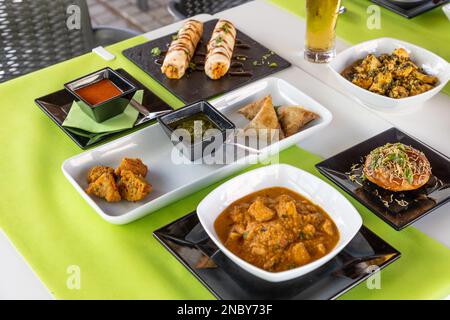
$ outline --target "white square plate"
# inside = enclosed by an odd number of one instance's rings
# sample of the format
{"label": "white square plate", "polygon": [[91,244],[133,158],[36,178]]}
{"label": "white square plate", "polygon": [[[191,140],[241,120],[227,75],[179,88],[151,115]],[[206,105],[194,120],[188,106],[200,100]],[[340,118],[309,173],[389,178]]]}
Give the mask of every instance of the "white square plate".
{"label": "white square plate", "polygon": [[[206,196],[197,207],[197,212],[200,222],[209,236],[225,255],[245,270],[267,281],[278,282],[289,280],[299,277],[318,268],[330,260],[342,250],[358,232],[362,225],[362,219],[358,212],[344,196],[335,189],[320,179],[307,172],[289,165],[277,164],[256,169],[240,175],[222,184]],[[251,193],[270,187],[284,187],[296,192],[305,197],[325,210],[336,225],[340,234],[339,241],[333,250],[322,258],[300,267],[291,270],[280,272],[268,272],[253,265],[236,256],[221,243],[214,228],[214,223],[218,216],[233,202]]]}

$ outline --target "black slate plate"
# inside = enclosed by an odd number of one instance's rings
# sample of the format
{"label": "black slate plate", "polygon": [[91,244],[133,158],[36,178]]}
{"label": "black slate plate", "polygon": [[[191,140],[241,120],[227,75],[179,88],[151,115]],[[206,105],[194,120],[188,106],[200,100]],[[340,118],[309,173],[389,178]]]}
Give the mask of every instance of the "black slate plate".
{"label": "black slate plate", "polygon": [[[242,32],[237,31],[237,40],[252,47],[248,49],[236,46],[233,55],[244,55],[248,56],[247,61],[240,61],[233,58],[233,62],[242,62],[244,70],[252,72],[252,76],[231,76],[228,74],[218,80],[210,80],[203,71],[196,71],[188,73],[182,78],[178,80],[169,79],[160,71],[161,65],[155,62],[158,58],[154,57],[151,53],[152,49],[157,47],[164,52],[172,40],[172,34],[160,38],[125,50],[121,53],[126,57],[147,73],[181,100],[187,104],[200,100],[206,100],[215,96],[225,93],[289,67],[291,64],[279,56],[274,54],[264,60],[261,58],[271,51],[257,42]],[[214,27],[218,19],[209,21],[204,24],[204,30],[202,38],[197,48],[193,61],[195,62],[202,58],[197,53],[206,53],[206,46],[212,34]],[[265,60],[267,64],[260,66],[254,66],[252,62]],[[268,67],[267,62],[276,63],[278,67]],[[237,68],[233,68],[229,71],[237,70]]]}
{"label": "black slate plate", "polygon": [[[148,121],[145,121],[131,129],[110,134],[105,136],[94,143],[87,145],[89,138],[78,135],[69,131],[65,128],[62,125],[71,107],[74,98],[64,89],[58,91],[36,99],[35,102],[64,132],[82,149],[86,149],[94,146],[102,142],[106,139],[113,139],[121,136],[126,132],[145,125]],[[166,110],[170,110],[174,109],[171,107],[123,69],[117,69],[116,71],[127,78],[131,82],[138,87],[138,90],[144,90],[142,105],[148,109],[151,112]],[[138,119],[142,118],[143,116],[139,114]]]}
{"label": "black slate plate", "polygon": [[414,6],[408,5],[404,7],[400,5],[391,2],[387,0],[371,0],[372,2],[384,7],[387,9],[399,14],[404,17],[408,18],[412,18],[431,10],[444,4],[448,3],[448,0],[442,0],[432,1],[430,0],[424,3],[421,3]]}
{"label": "black slate plate", "polygon": [[261,300],[290,299],[294,300],[303,299],[334,299],[366,279],[371,275],[367,268],[373,266],[382,269],[399,258],[401,254],[395,249],[364,226],[360,230],[354,238],[337,256],[321,267],[299,278],[279,283],[272,283],[258,278],[243,270],[223,254],[205,232],[198,219],[196,212],[194,212],[154,232],[154,236],[209,290],[219,299],[234,300],[248,300],[252,299]]}
{"label": "black slate plate", "polygon": [[[450,160],[444,155],[412,137],[395,128],[391,128],[316,165],[318,170],[359,201],[396,230],[401,230],[444,204],[450,200]],[[362,163],[367,155],[372,150],[387,143],[394,143],[399,142],[413,147],[423,152],[430,162],[433,175],[425,186],[414,191],[402,192],[393,192],[385,190],[368,181],[362,181],[358,179],[351,181],[349,176],[353,174],[359,175],[362,169],[350,170],[353,164]],[[377,196],[377,192],[385,200],[391,202],[387,208]],[[405,206],[400,206],[396,199],[401,202],[405,200],[409,203]],[[389,200],[392,194],[392,201]]]}

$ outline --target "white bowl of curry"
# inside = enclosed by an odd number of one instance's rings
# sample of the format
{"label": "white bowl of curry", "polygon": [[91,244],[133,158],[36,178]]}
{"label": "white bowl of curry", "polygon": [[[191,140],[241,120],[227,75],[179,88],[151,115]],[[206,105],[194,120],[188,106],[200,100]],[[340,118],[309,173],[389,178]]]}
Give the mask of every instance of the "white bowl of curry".
{"label": "white bowl of curry", "polygon": [[344,196],[322,180],[307,172],[289,165],[275,164],[249,171],[226,182],[214,190],[201,201],[197,208],[199,219],[206,232],[224,254],[246,271],[258,277],[271,282],[282,282],[302,276],[322,266],[340,252],[357,233],[362,225],[362,220],[358,212]]}

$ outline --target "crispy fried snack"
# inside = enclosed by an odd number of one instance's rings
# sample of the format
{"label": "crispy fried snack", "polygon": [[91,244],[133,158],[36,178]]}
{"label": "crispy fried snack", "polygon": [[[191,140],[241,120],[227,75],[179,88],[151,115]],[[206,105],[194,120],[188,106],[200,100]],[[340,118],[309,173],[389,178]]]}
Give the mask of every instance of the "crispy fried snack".
{"label": "crispy fried snack", "polygon": [[105,172],[93,182],[89,184],[88,188],[85,190],[88,194],[97,196],[105,199],[109,202],[117,202],[121,200],[121,197],[119,193],[118,188],[116,184],[114,175],[109,172]]}
{"label": "crispy fried snack", "polygon": [[129,158],[124,158],[119,166],[116,170],[115,172],[118,177],[122,176],[122,171],[123,171],[127,170],[132,172],[143,177],[147,176],[148,169],[147,167],[140,159],[136,158],[135,159]]}
{"label": "crispy fried snack", "polygon": [[427,183],[431,176],[431,166],[424,153],[412,147],[399,143],[392,144],[388,143],[371,151],[366,158],[364,166],[364,175],[368,180],[385,189],[396,192],[414,190],[419,188]]}
{"label": "crispy fried snack", "polygon": [[[269,95],[262,100],[258,111],[254,117],[247,125],[244,129],[245,131],[250,130],[256,130],[259,134],[260,130],[264,133],[264,130],[278,130],[280,139],[284,139],[284,134],[281,128],[275,109],[273,105],[271,96]],[[245,112],[240,112],[243,114]]]}
{"label": "crispy fried snack", "polygon": [[89,170],[87,179],[88,183],[91,183],[96,181],[99,177],[105,173],[109,173],[113,175],[114,177],[114,169],[110,167],[106,166],[98,165],[99,166],[95,166]]}
{"label": "crispy fried snack", "polygon": [[141,176],[129,170],[121,170],[121,177],[119,181],[118,186],[119,191],[122,198],[129,201],[139,201],[146,197],[152,190],[152,186]]}

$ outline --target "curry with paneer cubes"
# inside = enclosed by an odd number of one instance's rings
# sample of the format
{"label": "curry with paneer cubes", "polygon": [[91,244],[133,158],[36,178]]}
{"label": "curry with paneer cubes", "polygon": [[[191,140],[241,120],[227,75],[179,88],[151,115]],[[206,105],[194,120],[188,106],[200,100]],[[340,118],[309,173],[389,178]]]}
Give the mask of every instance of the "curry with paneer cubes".
{"label": "curry with paneer cubes", "polygon": [[258,267],[271,272],[281,272],[305,265],[324,256],[333,250],[339,240],[339,232],[335,224],[323,209],[292,190],[282,187],[271,187],[248,195],[234,202],[219,215],[214,224],[217,235],[226,248],[242,259]]}
{"label": "curry with paneer cubes", "polygon": [[357,61],[345,69],[342,74],[345,78],[361,88],[368,90],[374,93],[396,99],[404,98],[417,95],[433,89],[437,85],[439,81],[437,77],[427,74],[410,59],[409,54],[404,48],[398,48],[393,51],[393,54],[383,54],[378,57],[373,54],[369,54],[363,59]]}

